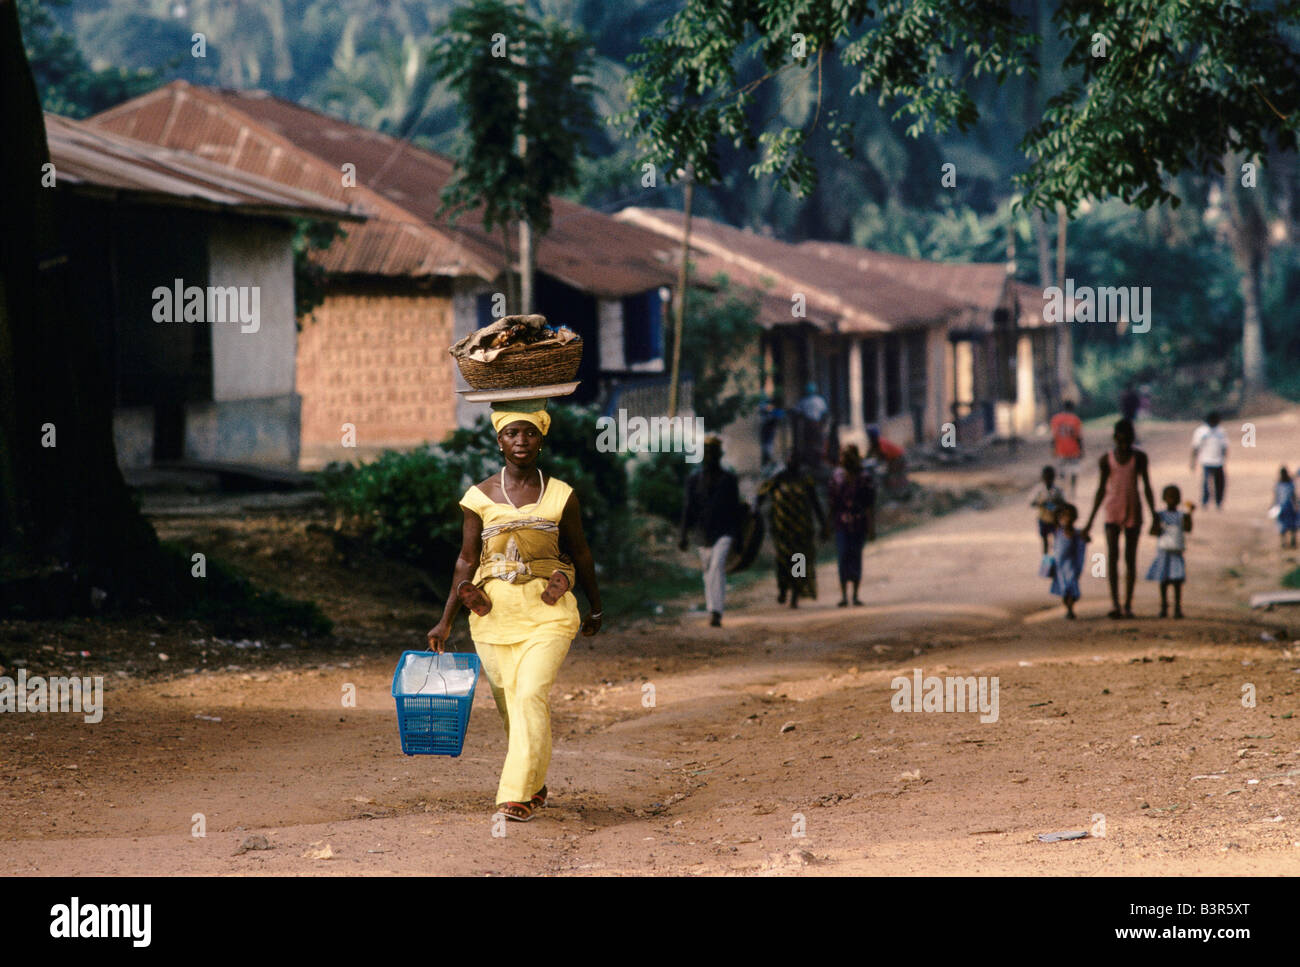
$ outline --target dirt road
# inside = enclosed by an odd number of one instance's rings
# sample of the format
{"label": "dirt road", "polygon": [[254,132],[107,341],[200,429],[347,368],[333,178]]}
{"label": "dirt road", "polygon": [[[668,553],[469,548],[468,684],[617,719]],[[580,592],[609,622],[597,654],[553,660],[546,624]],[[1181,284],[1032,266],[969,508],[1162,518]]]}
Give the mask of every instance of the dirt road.
{"label": "dirt road", "polygon": [[[97,726],[70,715],[0,715],[0,874],[1095,874],[1300,873],[1300,701],[1300,612],[1250,613],[1249,592],[1272,588],[1297,555],[1280,552],[1265,513],[1278,464],[1300,462],[1300,413],[1256,419],[1257,447],[1231,451],[1227,510],[1198,512],[1188,554],[1187,621],[1156,620],[1156,587],[1139,581],[1136,621],[1109,621],[1104,580],[1087,577],[1078,622],[1065,622],[1036,572],[1037,540],[1027,500],[1042,455],[1036,444],[996,473],[1025,489],[992,509],[957,513],[875,543],[867,553],[863,608],[836,609],[833,569],[821,573],[821,599],[795,612],[776,606],[771,580],[732,600],[724,629],[709,629],[703,616],[619,628],[575,644],[554,693],[553,801],[529,824],[494,825],[491,805],[505,740],[487,689],[480,684],[463,757],[402,757],[388,685],[398,651],[420,646],[425,624],[394,618],[384,659],[340,657],[313,668],[240,667],[147,683],[118,679]],[[924,675],[998,678],[997,721],[973,712],[895,712],[891,680]],[[1186,463],[1191,423],[1143,427],[1156,489],[1173,481],[1199,503]],[[1090,829],[1088,839],[1045,844],[1036,833]],[[1096,472],[1085,473],[1077,501],[1086,513]],[[264,836],[270,849],[236,850],[252,833]],[[1146,536],[1138,565],[1144,571],[1155,547]],[[1107,440],[1098,430],[1086,442],[1097,455]],[[341,703],[347,685],[356,686],[356,708]]]}

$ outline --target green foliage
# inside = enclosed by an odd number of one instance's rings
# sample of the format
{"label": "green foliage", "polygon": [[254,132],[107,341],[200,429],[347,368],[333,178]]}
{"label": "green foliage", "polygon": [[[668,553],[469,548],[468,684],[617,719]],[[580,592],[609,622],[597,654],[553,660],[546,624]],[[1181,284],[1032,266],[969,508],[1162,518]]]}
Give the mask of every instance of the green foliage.
{"label": "green foliage", "polygon": [[[862,247],[925,259],[986,262],[997,262],[1005,259],[1007,224],[1010,214],[1006,205],[995,214],[982,216],[971,208],[946,205],[936,211],[910,208],[896,201],[883,205],[868,202],[855,215],[853,223],[853,243]],[[1022,214],[1015,218],[1018,250],[1028,251],[1032,237],[1028,218]]]}
{"label": "green foliage", "polygon": [[[587,154],[586,139],[595,125],[591,83],[592,55],[584,35],[553,20],[536,20],[517,4],[503,0],[472,0],[452,12],[445,28],[435,40],[430,56],[437,79],[444,81],[461,103],[466,135],[456,155],[457,175],[444,191],[442,209],[454,216],[480,208],[485,229],[523,219],[544,235],[551,225],[550,196],[577,186],[580,156]],[[527,106],[519,105],[520,85],[527,86]],[[522,157],[517,147],[521,138],[525,147]]]}
{"label": "green foliage", "polygon": [[[228,565],[213,559],[207,561],[205,578],[196,579],[191,576],[190,551],[174,543],[164,542],[159,550],[163,568],[176,576],[175,581],[159,583],[154,604],[164,610],[194,618],[211,625],[215,633],[221,636],[241,636],[280,631],[295,631],[309,635],[326,635],[332,630],[332,622],[315,603],[288,598],[276,591],[256,587],[252,582]],[[174,596],[167,600],[168,588]]]}
{"label": "green foliage", "polygon": [[331,506],[356,520],[380,553],[434,570],[448,567],[459,551],[462,517],[457,502],[473,480],[465,478],[464,465],[427,450],[404,452],[388,451],[375,460],[358,466],[330,464],[318,476],[318,485]]}
{"label": "green foliage", "polygon": [[[458,428],[436,447],[406,452],[387,451],[374,461],[357,465],[331,464],[316,478],[328,504],[357,521],[381,553],[428,568],[436,574],[449,570],[461,546],[463,513],[458,504],[467,489],[499,471],[502,464],[495,433],[486,417],[480,417],[472,428]],[[627,485],[624,456],[616,453],[601,453],[595,449],[595,412],[567,406],[552,411],[552,424],[539,463],[544,473],[570,483],[577,496],[588,541],[601,560],[621,559],[620,538],[626,515]]]}
{"label": "green foliage", "polygon": [[325,299],[328,274],[313,256],[328,249],[333,242],[346,236],[346,229],[338,222],[295,219],[292,245],[294,266],[295,294],[295,316],[299,327]]}
{"label": "green foliage", "polygon": [[[814,6],[800,0],[691,0],[631,59],[630,108],[621,120],[651,160],[671,172],[689,160],[705,185],[722,180],[718,146],[725,142],[767,154],[750,171],[775,174],[778,184],[803,196],[814,187],[818,171],[805,150],[822,113],[820,79],[826,62],[839,59],[858,71],[851,95],[875,94],[881,105],[895,105],[893,120],[909,119],[908,134],[971,129],[981,113],[972,92],[983,77],[1004,85],[1011,77],[1038,73],[1039,33],[1008,4],[937,0],[855,0]],[[1187,170],[1206,171],[1231,148],[1259,154],[1273,143],[1294,149],[1300,73],[1284,32],[1300,22],[1300,4],[1269,4],[1259,8],[1210,0],[1165,0],[1136,4],[1089,0],[1060,0],[1042,34],[1056,33],[1067,46],[1065,89],[1052,98],[1021,146],[1032,166],[1018,178],[1026,208],[1051,208],[1058,200],[1074,210],[1082,199],[1115,196],[1141,207],[1175,199],[1164,179]],[[817,90],[818,110],[809,126],[755,123],[755,90],[785,72],[802,73]],[[1105,39],[1105,56],[1094,56],[1094,37]]]}
{"label": "green foliage", "polygon": [[1124,285],[1151,286],[1152,329],[1144,334],[1121,334],[1116,327],[1098,323],[1074,325],[1076,345],[1122,349],[1128,343],[1151,343],[1149,355],[1166,363],[1151,362],[1152,372],[1166,368],[1169,359],[1195,363],[1224,357],[1223,347],[1239,340],[1241,312],[1237,273],[1228,254],[1201,225],[1182,229],[1181,245],[1169,245],[1168,231],[1143,213],[1113,201],[1089,211],[1070,226],[1067,274],[1079,285]]}
{"label": "green foliage", "polygon": [[1214,362],[1169,367],[1169,356],[1161,354],[1157,344],[1134,337],[1130,343],[1120,348],[1085,346],[1078,351],[1075,372],[1076,378],[1085,395],[1079,407],[1081,417],[1090,418],[1117,412],[1119,396],[1128,385],[1149,387],[1152,410],[1155,415],[1171,419],[1185,419],[1200,415],[1211,406],[1226,407],[1235,387],[1233,375],[1235,359],[1231,357]]}
{"label": "green foliage", "polygon": [[[659,36],[647,38],[640,53],[629,58],[635,70],[629,80],[630,109],[619,120],[653,161],[671,170],[688,161],[694,163],[697,179],[708,185],[723,179],[718,146],[726,141],[749,152],[765,152],[750,172],[775,175],[778,185],[803,197],[816,185],[817,171],[808,154],[809,138],[825,116],[827,139],[847,152],[852,134],[831,110],[821,110],[823,71],[837,59],[856,71],[851,93],[878,92],[880,105],[902,101],[893,118],[913,117],[909,133],[971,127],[979,112],[967,88],[940,67],[960,53],[973,75],[990,74],[1002,80],[1031,66],[1024,21],[1003,4],[971,4],[955,0],[888,0],[882,3],[849,2],[811,6],[800,0],[768,0],[739,4],[718,0],[693,0],[669,20]],[[818,109],[807,129],[788,123],[757,132],[754,125],[755,90],[784,73],[798,75],[816,95]],[[836,47],[848,41],[838,58]]]}
{"label": "green foliage", "polygon": [[[1144,4],[1119,4],[1097,0],[1061,0],[1052,21],[1072,44],[1064,64],[1075,73],[1067,87],[1049,100],[1040,122],[1024,142],[1034,164],[1017,180],[1026,190],[1026,204],[1033,206],[1061,200],[1072,210],[1081,199],[1115,197],[1142,208],[1166,202],[1176,206],[1180,199],[1170,191],[1166,176],[1186,171],[1221,170],[1221,158],[1230,151],[1262,152],[1274,145],[1288,151],[1296,148],[1295,121],[1300,104],[1300,64],[1285,33],[1300,21],[1300,8],[1294,3],[1258,4],[1224,3],[1219,0],[1165,0]],[[1105,56],[1094,56],[1097,37],[1105,43]]]}
{"label": "green foliage", "polygon": [[758,312],[758,298],[737,295],[726,275],[719,275],[712,282],[711,288],[693,287],[688,298],[682,345],[683,365],[693,376],[693,409],[709,429],[721,429],[752,410],[759,398],[757,366],[737,364],[757,346],[761,328],[755,320]]}
{"label": "green foliage", "polygon": [[680,520],[683,508],[685,482],[693,467],[683,460],[681,454],[666,452],[649,454],[636,460],[633,464],[630,492],[634,504],[642,511],[662,517],[676,525]]}
{"label": "green foliage", "polygon": [[75,38],[61,27],[53,15],[52,8],[66,8],[71,0],[18,0],[17,4],[25,48],[43,108],[55,114],[77,118],[86,117],[151,89],[159,83],[159,72],[148,69],[131,70],[120,68],[92,69],[78,47]]}
{"label": "green foliage", "polygon": [[1284,588],[1296,589],[1300,589],[1300,566],[1293,569],[1284,575],[1281,582]]}
{"label": "green foliage", "polygon": [[1300,400],[1300,369],[1295,362],[1300,359],[1300,326],[1296,326],[1296,307],[1300,305],[1300,251],[1293,245],[1275,250],[1271,260],[1270,270],[1264,284],[1263,315],[1265,324],[1264,343],[1269,356],[1269,372],[1270,382],[1276,392],[1293,400]]}

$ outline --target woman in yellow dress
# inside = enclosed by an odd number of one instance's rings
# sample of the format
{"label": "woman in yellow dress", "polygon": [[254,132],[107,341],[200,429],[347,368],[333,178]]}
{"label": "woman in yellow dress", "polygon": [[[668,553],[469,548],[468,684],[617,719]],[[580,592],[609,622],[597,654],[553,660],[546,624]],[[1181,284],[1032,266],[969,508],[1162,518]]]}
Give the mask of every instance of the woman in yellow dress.
{"label": "woman in yellow dress", "polygon": [[[508,746],[497,794],[497,810],[512,820],[526,822],[547,800],[545,781],[551,755],[549,692],[579,627],[587,637],[600,631],[602,613],[593,560],[582,527],[577,498],[569,484],[545,476],[536,464],[551,417],[543,410],[532,412],[493,411],[492,420],[505,464],[500,472],[469,488],[460,503],[464,511],[463,539],[444,616],[427,635],[432,647],[441,653],[461,604],[470,609],[470,633],[506,729]],[[587,619],[581,620],[573,588],[576,578],[592,607]]]}

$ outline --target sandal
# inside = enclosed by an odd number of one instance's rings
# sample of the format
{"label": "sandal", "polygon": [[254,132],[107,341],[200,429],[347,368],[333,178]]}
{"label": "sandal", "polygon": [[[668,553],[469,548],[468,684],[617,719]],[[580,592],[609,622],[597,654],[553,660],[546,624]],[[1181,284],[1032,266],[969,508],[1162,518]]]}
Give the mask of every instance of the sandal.
{"label": "sandal", "polygon": [[555,605],[569,589],[570,585],[569,579],[565,573],[557,569],[553,572],[547,585],[541,595],[541,600],[548,605]]}
{"label": "sandal", "polygon": [[548,795],[547,787],[544,785],[538,792],[531,797],[530,805],[535,812],[546,804]]}
{"label": "sandal", "polygon": [[530,803],[506,802],[497,805],[497,811],[508,819],[519,822],[527,822],[533,817],[534,809]]}
{"label": "sandal", "polygon": [[470,609],[473,613],[481,617],[489,613],[492,609],[492,602],[479,587],[467,580],[461,582],[456,591],[457,596],[463,605]]}
{"label": "sandal", "polygon": [[1108,612],[1107,617],[1111,619],[1123,619],[1123,612],[1119,608],[1115,608]]}

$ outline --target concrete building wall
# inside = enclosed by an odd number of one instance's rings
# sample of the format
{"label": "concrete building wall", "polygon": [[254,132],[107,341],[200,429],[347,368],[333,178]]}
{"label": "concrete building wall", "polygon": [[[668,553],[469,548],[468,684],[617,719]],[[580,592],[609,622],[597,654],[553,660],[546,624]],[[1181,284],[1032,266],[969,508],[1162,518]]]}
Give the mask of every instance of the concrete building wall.
{"label": "concrete building wall", "polygon": [[291,229],[270,223],[257,223],[255,230],[247,220],[215,222],[209,235],[209,287],[237,287],[247,292],[255,286],[257,299],[248,298],[244,304],[258,312],[254,323],[209,320],[212,344],[212,399],[216,402],[285,396],[294,392],[296,341],[292,239]]}
{"label": "concrete building wall", "polygon": [[925,431],[931,441],[942,435],[942,426],[951,420],[949,362],[950,346],[945,328],[935,327],[927,330],[927,396],[924,421]]}
{"label": "concrete building wall", "polygon": [[622,302],[616,299],[600,299],[597,305],[599,332],[600,366],[603,371],[620,371],[626,368],[624,349],[624,320]]}
{"label": "concrete building wall", "polygon": [[[441,439],[456,426],[456,386],[459,375],[447,348],[454,342],[452,295],[414,291],[396,294],[390,285],[377,286],[364,283],[338,283],[304,324],[298,339],[297,389],[302,398],[301,467],[313,470],[332,460],[349,461],[371,458],[386,449],[406,449]],[[355,446],[345,446],[345,423],[355,428]]]}
{"label": "concrete building wall", "polygon": [[191,402],[185,406],[185,454],[188,459],[216,463],[229,463],[277,469],[295,469],[298,464],[300,437],[300,396],[291,393],[275,397],[219,402]]}
{"label": "concrete building wall", "polygon": [[[217,219],[208,233],[208,301],[206,326],[212,354],[211,400],[185,403],[184,454],[185,459],[291,469],[299,464],[299,400],[295,392],[296,332],[291,228],[271,222]],[[212,299],[213,290],[228,294]]]}

